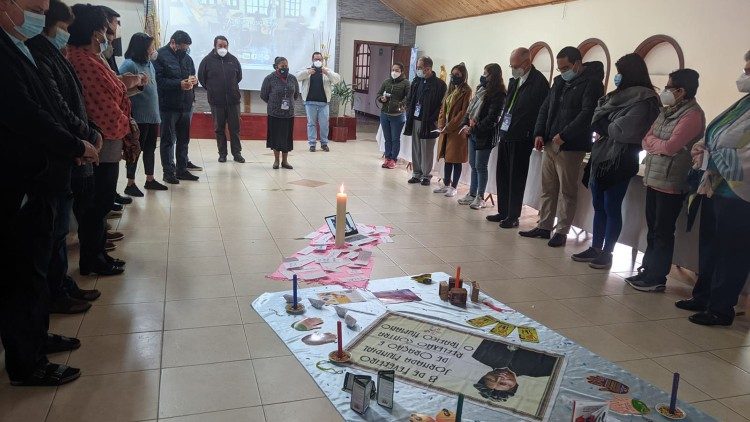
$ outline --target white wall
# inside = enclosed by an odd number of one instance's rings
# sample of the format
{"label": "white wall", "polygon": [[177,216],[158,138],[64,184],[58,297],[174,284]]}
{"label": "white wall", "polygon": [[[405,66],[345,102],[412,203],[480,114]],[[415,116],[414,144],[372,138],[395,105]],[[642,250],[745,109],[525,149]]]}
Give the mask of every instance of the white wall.
{"label": "white wall", "polygon": [[397,44],[399,40],[400,25],[398,24],[346,19],[342,19],[339,23],[341,27],[339,67],[337,71],[349,85],[352,81],[354,40],[357,40]]}
{"label": "white wall", "polygon": [[[444,63],[448,68],[464,60],[474,85],[478,82],[479,71],[486,63],[497,62],[501,64],[507,81],[509,54],[515,48],[521,46],[527,47],[538,40],[547,42],[555,54],[563,47],[569,45],[577,46],[583,40],[593,37],[599,38],[607,44],[613,61],[610,81],[615,73],[614,62],[621,56],[634,50],[643,40],[652,35],[661,34],[672,36],[682,47],[685,57],[685,66],[697,70],[701,75],[698,99],[710,119],[740,97],[734,82],[744,65],[743,56],[750,47],[750,25],[746,24],[750,12],[750,0],[577,0],[566,3],[523,9],[514,11],[417,27],[416,45],[435,60],[436,67]],[[646,60],[653,68],[652,73],[664,73],[677,67],[676,61],[666,52],[656,52]],[[667,78],[656,76],[653,82],[661,88]]]}

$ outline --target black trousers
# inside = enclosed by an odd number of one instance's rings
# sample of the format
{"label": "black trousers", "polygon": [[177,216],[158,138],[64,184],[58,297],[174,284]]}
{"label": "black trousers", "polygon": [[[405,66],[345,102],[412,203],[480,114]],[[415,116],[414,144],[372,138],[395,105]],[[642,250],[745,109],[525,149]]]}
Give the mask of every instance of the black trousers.
{"label": "black trousers", "polygon": [[693,290],[693,297],[699,301],[707,304],[710,310],[729,319],[734,316],[734,308],[750,272],[750,259],[748,259],[748,244],[750,244],[750,203],[738,198],[728,198],[716,195],[711,198],[702,198],[699,238],[699,277]]}
{"label": "black trousers", "polygon": [[648,280],[654,282],[664,282],[671,269],[675,237],[676,222],[682,209],[685,195],[660,192],[649,187],[646,194],[646,219],[648,228],[647,245],[642,264],[645,269]]}
{"label": "black trousers", "polygon": [[[148,176],[154,176],[155,152],[159,128],[159,124],[153,124],[139,123],[138,125],[140,133],[139,141],[142,152],[141,154],[143,162],[145,174]],[[135,163],[126,163],[127,179],[134,179],[137,168],[137,162]]]}
{"label": "black trousers", "polygon": [[240,104],[235,105],[219,106],[211,105],[211,110],[213,118],[218,150],[220,156],[227,157],[227,142],[226,131],[227,125],[229,130],[231,147],[231,152],[233,156],[240,155],[242,149],[239,135],[240,133]]}
{"label": "black trousers", "polygon": [[92,188],[91,203],[82,216],[76,215],[79,224],[80,258],[80,267],[90,267],[97,261],[104,261],[104,248],[106,240],[105,218],[111,209],[115,198],[115,192],[119,171],[119,163],[101,163],[94,167],[93,186],[86,186]]}
{"label": "black trousers", "polygon": [[68,292],[76,286],[75,282],[67,276],[68,267],[67,244],[67,236],[69,232],[70,219],[73,203],[73,192],[67,192],[59,195],[56,199],[55,219],[52,234],[51,257],[47,277],[48,286],[51,300],[67,296]]}
{"label": "black trousers", "polygon": [[54,196],[50,195],[28,195],[26,202],[22,204],[25,193],[19,190],[7,193],[1,205],[0,226],[7,236],[0,261],[6,274],[0,281],[0,335],[5,351],[5,367],[11,381],[20,381],[29,377],[38,366],[48,362],[42,348],[46,340],[49,321],[49,295],[46,277],[50,260],[55,208]]}
{"label": "black trousers", "polygon": [[503,142],[498,145],[498,161],[496,171],[496,180],[498,196],[498,212],[503,219],[519,219],[523,203],[523,199],[530,160],[530,155],[533,148],[533,142],[520,141]]}

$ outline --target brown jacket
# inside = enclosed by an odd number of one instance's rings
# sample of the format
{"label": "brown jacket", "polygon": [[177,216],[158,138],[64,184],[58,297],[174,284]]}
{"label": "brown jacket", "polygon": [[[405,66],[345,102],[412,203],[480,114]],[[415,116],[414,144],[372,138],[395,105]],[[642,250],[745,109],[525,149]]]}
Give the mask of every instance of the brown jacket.
{"label": "brown jacket", "polygon": [[438,128],[444,128],[444,131],[440,134],[438,142],[438,158],[444,158],[446,162],[453,163],[463,163],[468,161],[468,144],[467,139],[463,134],[459,134],[462,121],[467,111],[472,93],[472,89],[465,83],[457,88],[449,114],[446,114],[445,98],[441,105],[438,123]]}

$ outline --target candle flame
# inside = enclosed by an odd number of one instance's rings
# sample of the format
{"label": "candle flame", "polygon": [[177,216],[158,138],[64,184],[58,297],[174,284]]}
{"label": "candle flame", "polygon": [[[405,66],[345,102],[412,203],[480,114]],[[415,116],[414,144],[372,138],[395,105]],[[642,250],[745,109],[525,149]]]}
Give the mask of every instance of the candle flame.
{"label": "candle flame", "polygon": [[340,187],[340,193],[342,193],[343,195],[344,191],[344,187],[343,182]]}

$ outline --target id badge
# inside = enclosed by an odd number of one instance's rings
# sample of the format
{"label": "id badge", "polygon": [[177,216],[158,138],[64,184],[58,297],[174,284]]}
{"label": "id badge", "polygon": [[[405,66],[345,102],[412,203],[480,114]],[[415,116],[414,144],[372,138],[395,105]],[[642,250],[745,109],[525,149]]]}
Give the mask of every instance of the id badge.
{"label": "id badge", "polygon": [[290,108],[290,103],[288,99],[283,99],[281,103],[281,110],[289,110]]}
{"label": "id badge", "polygon": [[415,107],[414,113],[414,117],[420,117],[421,109],[421,103],[417,103]]}
{"label": "id badge", "polygon": [[508,113],[504,115],[501,126],[501,130],[505,132],[507,132],[511,123],[512,115],[511,113]]}

